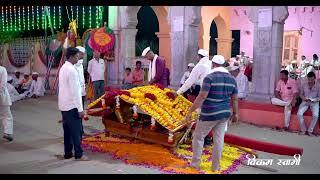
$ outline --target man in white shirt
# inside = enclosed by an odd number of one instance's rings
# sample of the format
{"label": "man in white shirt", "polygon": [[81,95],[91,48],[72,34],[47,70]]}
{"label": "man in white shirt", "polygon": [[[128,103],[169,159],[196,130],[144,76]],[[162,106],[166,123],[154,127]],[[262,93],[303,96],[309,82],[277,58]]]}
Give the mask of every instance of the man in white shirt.
{"label": "man in white shirt", "polygon": [[[82,102],[83,107],[86,105],[84,105],[86,98],[85,84],[84,71],[83,64],[83,60],[85,53],[85,48],[81,46],[77,46],[76,48],[80,51],[79,54],[79,58],[78,62],[74,65],[78,73],[79,80],[81,88]],[[84,131],[83,124],[81,120],[81,137],[85,134]],[[82,138],[81,139],[82,141]]]}
{"label": "man in white shirt", "polygon": [[[5,68],[0,64],[0,120],[1,120],[3,124],[4,134],[3,138],[9,141],[12,141],[13,139],[12,134],[13,136],[13,118],[11,112],[10,107],[12,104],[11,100],[7,87],[7,72]],[[1,64],[1,60],[0,62]]]}
{"label": "man in white shirt", "polygon": [[305,79],[306,78],[308,73],[311,72],[315,72],[315,70],[313,66],[311,65],[310,61],[306,60],[305,62],[305,66],[304,69],[303,69],[301,74],[300,77]]}
{"label": "man in white shirt", "polygon": [[[189,63],[188,65],[188,69],[184,74],[181,79],[180,84],[181,84],[180,87],[183,86],[183,85],[185,82],[189,77],[191,72],[195,66],[194,63]],[[195,83],[194,85],[192,85],[190,89],[189,89],[184,93],[183,93],[186,98],[187,98],[187,96],[188,94],[193,95],[193,92],[195,91],[193,91],[195,87]]]}
{"label": "man in white shirt", "polygon": [[10,76],[8,76],[7,85],[8,90],[12,103],[16,101],[18,101],[24,99],[26,97],[25,93],[21,94],[19,94],[15,87],[11,84],[13,83],[13,78]]}
{"label": "man in white shirt", "polygon": [[195,66],[194,63],[189,63],[187,67],[188,67],[188,70],[186,71],[181,79],[180,83],[181,85],[182,86],[188,78],[189,77],[192,70]]}
{"label": "man in white shirt", "polygon": [[197,95],[199,94],[200,90],[203,80],[207,74],[209,74],[212,68],[212,63],[209,59],[209,52],[203,49],[199,49],[198,51],[198,55],[199,61],[196,65],[191,72],[189,77],[188,78],[180,88],[177,92],[177,94],[181,95],[182,94],[192,87],[192,85],[196,84],[195,90]]}
{"label": "man in white shirt", "polygon": [[66,51],[66,57],[67,61],[63,65],[60,70],[59,75],[59,88],[58,103],[59,109],[62,113],[63,124],[64,136],[64,153],[65,153],[63,157],[59,156],[58,158],[65,159],[69,159],[73,157],[72,149],[74,148],[74,156],[76,160],[88,160],[88,158],[83,155],[83,151],[81,147],[81,122],[84,115],[82,101],[81,91],[81,87],[77,71],[74,66],[77,62],[79,58],[79,50],[73,47],[69,47]]}
{"label": "man in white shirt", "polygon": [[90,75],[91,79],[93,83],[94,94],[94,98],[97,99],[103,95],[104,94],[105,78],[105,65],[104,60],[100,58],[100,53],[96,51],[94,51],[94,57],[93,59],[89,61],[88,66],[88,70],[87,70]]}
{"label": "man in white shirt", "polygon": [[22,77],[20,72],[16,70],[15,72],[15,76],[13,76],[12,80],[13,80],[12,84],[15,88],[19,88],[19,84],[20,84],[23,78],[24,77]]}
{"label": "man in white shirt", "polygon": [[25,92],[29,90],[32,82],[32,80],[29,75],[28,73],[24,73],[24,77],[20,82],[18,89],[18,91],[20,94]]}
{"label": "man in white shirt", "polygon": [[[204,78],[211,72],[212,68],[212,62],[213,61],[209,60],[209,53],[208,51],[203,49],[199,49],[198,51],[198,55],[199,61],[193,69],[190,74],[190,75],[183,85],[177,92],[178,95],[180,95],[187,91],[189,89],[195,84],[196,85],[193,94],[198,97]],[[211,143],[212,142],[210,137],[208,136],[206,136],[205,141],[205,145],[210,145]]]}
{"label": "man in white shirt", "polygon": [[79,78],[81,87],[81,91],[83,107],[84,107],[84,104],[86,95],[85,84],[84,71],[83,64],[83,60],[85,53],[85,48],[81,46],[77,46],[76,48],[80,51],[79,54],[79,58],[78,62],[74,65],[78,73]]}
{"label": "man in white shirt", "polygon": [[37,98],[41,96],[44,96],[45,90],[43,81],[38,77],[40,75],[36,72],[33,72],[32,75],[32,80],[33,78],[29,91],[27,91],[26,95],[29,97],[33,98]]}
{"label": "man in white shirt", "polygon": [[302,69],[300,70],[304,69],[305,63],[305,61],[307,61],[306,57],[303,55],[302,54],[301,59],[299,69]]}
{"label": "man in white shirt", "polygon": [[243,72],[240,71],[240,67],[238,66],[232,66],[230,70],[230,72],[235,78],[237,84],[238,92],[238,98],[241,100],[245,99],[247,97],[249,90],[249,82],[247,76],[245,76]]}
{"label": "man in white shirt", "polygon": [[290,64],[286,66],[285,70],[286,70],[290,73],[295,73],[297,68],[297,63],[294,59],[293,62],[292,60]]}

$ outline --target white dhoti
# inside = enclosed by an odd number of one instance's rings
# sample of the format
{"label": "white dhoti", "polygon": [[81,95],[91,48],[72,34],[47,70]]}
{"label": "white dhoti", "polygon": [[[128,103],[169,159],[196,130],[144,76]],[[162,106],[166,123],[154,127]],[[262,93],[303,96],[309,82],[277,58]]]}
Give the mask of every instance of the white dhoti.
{"label": "white dhoti", "polygon": [[272,98],[271,101],[272,104],[286,107],[284,109],[285,120],[284,118],[284,122],[285,126],[287,129],[289,126],[291,114],[291,108],[292,110],[291,103],[291,102],[284,101],[277,98]]}
{"label": "white dhoti", "polygon": [[6,106],[0,105],[0,120],[1,120],[3,125],[4,131],[5,134],[12,135],[13,133],[13,118],[11,113],[10,106]]}

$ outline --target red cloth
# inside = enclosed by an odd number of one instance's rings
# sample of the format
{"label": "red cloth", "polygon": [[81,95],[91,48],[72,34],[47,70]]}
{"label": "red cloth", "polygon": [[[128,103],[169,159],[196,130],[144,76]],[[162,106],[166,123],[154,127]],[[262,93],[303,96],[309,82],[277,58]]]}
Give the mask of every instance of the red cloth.
{"label": "red cloth", "polygon": [[251,81],[252,77],[252,67],[251,66],[247,66],[245,69],[244,74],[245,75],[247,76],[249,81]]}
{"label": "red cloth", "polygon": [[237,145],[243,147],[254,149],[260,151],[277,154],[280,155],[295,156],[293,155],[298,154],[302,155],[303,151],[303,149],[301,148],[292,147],[281,145],[265,142],[255,140],[247,138],[245,138],[229,134],[225,134],[225,135],[224,139],[226,143]]}

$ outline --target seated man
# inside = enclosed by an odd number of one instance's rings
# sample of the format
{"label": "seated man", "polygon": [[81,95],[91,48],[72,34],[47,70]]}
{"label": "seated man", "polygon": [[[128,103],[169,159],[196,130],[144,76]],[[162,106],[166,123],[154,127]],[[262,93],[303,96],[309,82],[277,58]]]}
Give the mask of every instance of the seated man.
{"label": "seated man", "polygon": [[132,77],[131,68],[127,68],[126,67],[125,72],[124,78],[122,84],[123,82],[123,89],[129,89],[133,88],[133,86],[132,81],[133,81]]}
{"label": "seated man", "polygon": [[18,88],[21,81],[22,81],[23,77],[19,75],[21,75],[22,74],[18,71],[15,71],[15,76],[13,76],[12,81],[12,85],[16,88]]}
{"label": "seated man", "polygon": [[132,81],[133,79],[132,84],[135,86],[142,86],[144,83],[144,70],[140,67],[142,67],[142,63],[141,61],[137,61],[136,63],[136,67],[131,74],[132,74]]}
{"label": "seated man", "polygon": [[30,78],[28,73],[24,73],[24,77],[20,83],[19,82],[18,92],[21,94],[29,90],[31,85],[32,80]]}
{"label": "seated man", "polygon": [[308,73],[310,72],[314,72],[315,70],[313,66],[311,65],[310,61],[306,60],[304,63],[305,65],[304,66],[304,70],[303,68],[300,76],[302,78],[306,78]]}
{"label": "seated man", "polygon": [[7,83],[8,92],[9,92],[12,103],[13,102],[21,100],[25,98],[25,94],[19,94],[18,92],[12,84],[13,84],[13,78],[10,76],[8,76]]}
{"label": "seated man", "polygon": [[38,78],[38,74],[37,72],[33,72],[32,75],[32,80],[33,78],[30,89],[27,93],[27,96],[33,98],[37,98],[41,96],[44,96],[45,90],[43,82]]}
{"label": "seated man", "polygon": [[284,106],[284,114],[285,118],[284,123],[284,130],[288,131],[289,127],[290,120],[291,114],[291,110],[293,106],[295,106],[297,98],[299,94],[298,88],[296,83],[295,80],[288,77],[289,72],[286,70],[282,70],[280,73],[280,79],[277,84],[275,91],[275,98],[271,98],[271,103],[275,105]]}
{"label": "seated man", "polygon": [[244,73],[240,71],[240,67],[238,66],[232,66],[230,69],[230,73],[235,77],[238,89],[238,98],[241,100],[245,99],[247,97],[249,90],[249,84],[248,79],[246,75],[244,75]]}
{"label": "seated man", "polygon": [[[314,72],[309,72],[307,75],[308,81],[301,84],[301,89],[300,96],[302,100],[302,102],[299,107],[298,113],[297,113],[299,120],[301,130],[300,135],[305,134],[310,135],[308,136],[313,136],[313,131],[318,119],[319,115],[319,109],[320,89],[320,82],[316,81],[316,77]],[[310,107],[311,109],[313,114],[313,118],[307,131],[303,116],[304,112]]]}
{"label": "seated man", "polygon": [[[190,74],[195,66],[194,63],[189,63],[187,69],[187,70],[183,75],[180,81],[180,87],[183,86],[183,85],[188,78],[189,78]],[[188,98],[188,95],[195,95],[191,92],[193,92],[192,90],[194,89],[195,85],[196,84],[192,85],[190,89],[189,89],[185,92],[183,93],[184,97]]]}
{"label": "seated man", "polygon": [[286,65],[285,71],[286,69],[289,73],[289,76],[293,79],[297,79],[297,77],[296,73],[298,68],[297,63],[295,60],[290,62],[292,63],[290,64],[287,66]]}

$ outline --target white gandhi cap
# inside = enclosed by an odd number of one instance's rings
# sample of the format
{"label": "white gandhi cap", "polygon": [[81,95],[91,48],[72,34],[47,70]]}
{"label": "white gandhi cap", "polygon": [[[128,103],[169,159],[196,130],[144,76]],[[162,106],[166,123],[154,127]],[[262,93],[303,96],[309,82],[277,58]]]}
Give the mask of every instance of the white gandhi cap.
{"label": "white gandhi cap", "polygon": [[76,47],[80,52],[85,53],[85,48],[81,46],[78,46]]}
{"label": "white gandhi cap", "polygon": [[189,62],[188,67],[195,67],[194,63],[190,63]]}
{"label": "white gandhi cap", "polygon": [[225,63],[225,60],[223,56],[221,55],[216,55],[212,58],[212,62],[213,62],[217,64],[221,65]]}
{"label": "white gandhi cap", "polygon": [[198,54],[203,56],[208,57],[209,56],[209,52],[208,51],[203,49],[199,49],[198,52]]}
{"label": "white gandhi cap", "polygon": [[38,75],[38,73],[37,72],[33,72],[32,75]]}
{"label": "white gandhi cap", "polygon": [[147,53],[151,50],[150,47],[148,47],[144,49],[141,56],[146,56]]}

